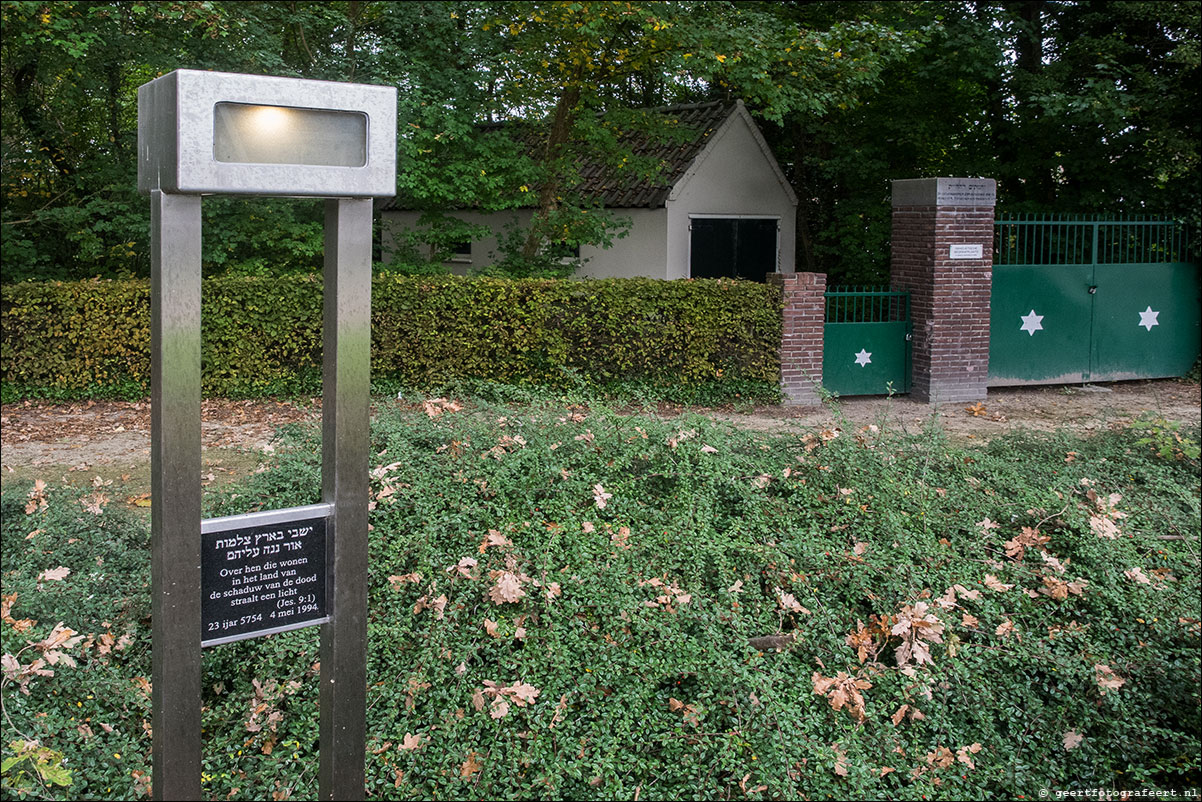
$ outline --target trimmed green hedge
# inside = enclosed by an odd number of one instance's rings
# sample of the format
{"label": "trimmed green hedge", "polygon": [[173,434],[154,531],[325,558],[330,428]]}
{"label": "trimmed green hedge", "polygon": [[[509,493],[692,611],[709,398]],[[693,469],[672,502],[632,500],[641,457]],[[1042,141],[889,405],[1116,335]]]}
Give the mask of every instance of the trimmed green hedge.
{"label": "trimmed green hedge", "polygon": [[[380,276],[373,280],[373,380],[424,389],[463,379],[491,380],[509,384],[563,387],[583,382],[597,387],[625,383],[655,386],[775,384],[779,378],[780,289],[762,284],[718,280],[660,281],[643,278],[573,281],[481,278]],[[57,398],[143,395],[149,388],[149,286],[147,281],[20,283],[0,288],[3,337],[0,352],[6,394]],[[238,397],[314,391],[320,384],[322,283],[317,275],[283,278],[221,277],[204,280],[202,311],[203,390],[207,395]]]}

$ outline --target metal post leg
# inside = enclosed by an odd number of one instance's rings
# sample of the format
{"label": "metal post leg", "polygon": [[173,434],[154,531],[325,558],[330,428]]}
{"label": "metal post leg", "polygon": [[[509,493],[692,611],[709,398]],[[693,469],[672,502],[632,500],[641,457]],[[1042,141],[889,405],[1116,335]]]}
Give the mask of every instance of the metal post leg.
{"label": "metal post leg", "polygon": [[363,800],[365,793],[365,753],[368,511],[369,473],[369,388],[372,200],[368,199],[326,200],[323,332],[323,418],[322,439],[323,501],[335,505],[326,540],[331,588],[326,592],[332,619],[321,629],[320,750],[319,797],[323,800]]}
{"label": "metal post leg", "polygon": [[151,191],[152,307],[151,425],[152,527],[152,714],[153,797],[157,800],[201,800],[201,649],[201,561],[200,312],[201,290],[201,197],[175,194]]}

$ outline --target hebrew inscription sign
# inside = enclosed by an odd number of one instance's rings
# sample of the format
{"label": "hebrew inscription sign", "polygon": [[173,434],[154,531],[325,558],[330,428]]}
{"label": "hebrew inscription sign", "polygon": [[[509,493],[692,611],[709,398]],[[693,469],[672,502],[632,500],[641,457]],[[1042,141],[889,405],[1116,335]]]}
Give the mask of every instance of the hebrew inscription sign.
{"label": "hebrew inscription sign", "polygon": [[326,622],[326,513],[317,504],[317,514],[307,507],[204,521],[202,528],[202,646],[210,646]]}

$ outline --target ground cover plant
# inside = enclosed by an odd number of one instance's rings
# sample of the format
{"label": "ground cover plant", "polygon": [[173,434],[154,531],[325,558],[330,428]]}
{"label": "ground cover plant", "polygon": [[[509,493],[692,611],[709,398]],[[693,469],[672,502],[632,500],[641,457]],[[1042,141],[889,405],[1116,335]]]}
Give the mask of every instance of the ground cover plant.
{"label": "ground cover plant", "polygon": [[[883,425],[784,434],[742,431],[695,415],[663,419],[596,406],[509,405],[442,398],[386,404],[373,428],[367,795],[379,799],[1041,798],[1040,792],[1153,789],[1180,794],[1199,783],[1199,462],[1189,451],[1166,449],[1143,428],[1111,430],[1089,438],[1017,432],[972,449],[947,444],[936,422],[921,436],[895,436]],[[84,495],[40,483],[6,486],[3,498],[3,779],[6,797],[137,798],[149,785],[149,608],[146,523],[111,502],[102,483]],[[203,788],[207,798],[312,798],[317,785],[316,628],[205,650]],[[319,496],[316,431],[293,427],[280,433],[274,466],[211,504],[208,516],[313,502]],[[1172,428],[1173,442],[1197,443],[1198,430]]]}

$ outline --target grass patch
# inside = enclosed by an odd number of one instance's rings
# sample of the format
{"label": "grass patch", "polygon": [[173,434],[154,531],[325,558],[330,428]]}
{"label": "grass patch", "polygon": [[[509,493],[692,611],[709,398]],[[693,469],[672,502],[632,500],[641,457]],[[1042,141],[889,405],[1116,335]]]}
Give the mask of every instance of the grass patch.
{"label": "grass patch", "polygon": [[[367,796],[382,799],[567,797],[575,799],[800,798],[1040,798],[1040,790],[1184,788],[1199,781],[1199,460],[1162,456],[1141,431],[1111,431],[1088,438],[1019,432],[971,450],[950,445],[935,428],[918,437],[894,437],[873,426],[790,435],[747,432],[690,415],[666,421],[600,407],[502,406],[478,399],[463,407],[431,402],[422,410],[382,409],[373,428]],[[32,759],[12,765],[4,781],[55,798],[130,798],[143,792],[149,769],[149,629],[146,525],[112,504],[97,513],[91,493],[10,484],[3,495],[5,706],[4,743],[36,739],[71,776],[66,789],[36,775]],[[314,797],[317,783],[317,628],[207,649],[204,654],[205,795],[210,798]],[[274,467],[210,500],[207,516],[315,502],[320,495],[317,432],[291,426],[277,444]],[[58,621],[85,637],[57,649],[76,661],[32,668]]]}

